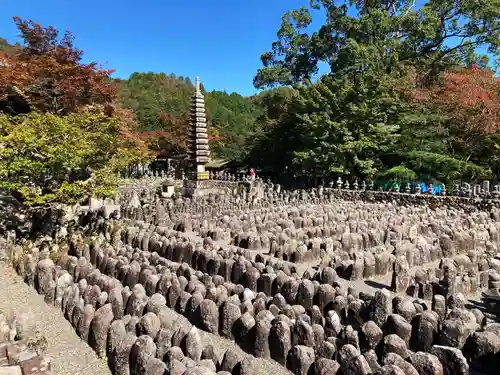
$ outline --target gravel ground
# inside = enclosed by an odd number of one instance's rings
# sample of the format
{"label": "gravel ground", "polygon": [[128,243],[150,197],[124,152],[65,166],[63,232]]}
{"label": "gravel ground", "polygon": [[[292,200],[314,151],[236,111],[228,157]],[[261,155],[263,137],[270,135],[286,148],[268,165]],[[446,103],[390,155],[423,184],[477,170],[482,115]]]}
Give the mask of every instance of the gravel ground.
{"label": "gravel ground", "polygon": [[13,313],[17,316],[24,314],[29,320],[29,330],[39,329],[41,334],[46,337],[48,345],[45,356],[51,360],[51,374],[58,375],[110,375],[111,373],[105,361],[99,359],[94,352],[84,341],[79,338],[71,325],[64,317],[60,310],[45,303],[42,297],[33,289],[23,282],[13,269],[0,266],[0,310],[8,314]]}

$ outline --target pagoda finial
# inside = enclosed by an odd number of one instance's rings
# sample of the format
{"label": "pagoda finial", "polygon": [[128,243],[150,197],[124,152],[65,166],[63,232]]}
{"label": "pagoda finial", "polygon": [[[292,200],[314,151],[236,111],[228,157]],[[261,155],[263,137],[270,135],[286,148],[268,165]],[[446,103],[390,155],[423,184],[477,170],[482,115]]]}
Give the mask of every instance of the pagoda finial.
{"label": "pagoda finial", "polygon": [[200,81],[199,76],[196,76],[196,91],[197,93],[201,91],[200,86]]}

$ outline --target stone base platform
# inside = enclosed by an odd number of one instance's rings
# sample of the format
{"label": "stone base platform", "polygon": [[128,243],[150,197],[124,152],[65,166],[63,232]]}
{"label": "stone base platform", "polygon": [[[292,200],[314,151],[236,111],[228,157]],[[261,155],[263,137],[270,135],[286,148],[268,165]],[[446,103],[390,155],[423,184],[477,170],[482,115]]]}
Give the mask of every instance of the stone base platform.
{"label": "stone base platform", "polygon": [[205,180],[184,180],[183,185],[181,192],[183,197],[198,197],[216,194],[230,194],[237,190],[238,186],[238,182],[223,181]]}
{"label": "stone base platform", "polygon": [[209,181],[199,181],[185,180],[181,192],[183,197],[194,197],[205,196],[211,194],[217,194],[218,190],[214,187],[209,185]]}

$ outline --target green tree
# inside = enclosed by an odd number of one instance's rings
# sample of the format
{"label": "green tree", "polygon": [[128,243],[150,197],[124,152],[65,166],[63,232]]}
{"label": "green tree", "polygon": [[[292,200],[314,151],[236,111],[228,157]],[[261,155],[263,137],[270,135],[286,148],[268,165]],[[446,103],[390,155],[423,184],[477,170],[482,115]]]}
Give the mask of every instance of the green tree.
{"label": "green tree", "polygon": [[0,114],[0,187],[12,192],[16,198],[27,204],[43,204],[56,201],[67,203],[76,202],[89,195],[108,196],[113,194],[118,185],[117,174],[129,164],[141,159],[142,155],[137,149],[128,147],[127,142],[119,141],[121,126],[117,120],[98,113],[88,112],[59,116],[34,112],[29,114],[12,117]]}
{"label": "green tree", "polygon": [[[381,81],[376,77],[365,77],[361,80],[354,81],[333,79],[325,76],[315,85],[297,87],[295,95],[291,96],[287,109],[288,114],[280,118],[271,137],[279,137],[279,144],[275,150],[274,160],[282,165],[276,165],[282,169],[291,168],[294,173],[312,175],[351,174],[358,176],[367,176],[375,174],[383,163],[379,159],[380,152],[386,152],[397,139],[398,120],[404,106],[399,98],[398,92],[391,90],[392,81]],[[254,151],[258,153],[263,144]],[[266,139],[267,144],[271,143],[271,139]],[[270,163],[269,159],[260,162]],[[268,151],[265,156],[270,157]]]}
{"label": "green tree", "polygon": [[[477,46],[487,47],[490,54],[498,55],[500,40],[500,5],[499,1],[475,0],[430,0],[418,9],[413,1],[392,1],[388,0],[335,2],[327,0],[313,0],[309,9],[304,7],[285,14],[271,51],[261,55],[263,66],[254,77],[254,85],[259,88],[296,85],[299,96],[286,106],[293,109],[290,115],[275,116],[257,144],[268,146],[274,142],[281,142],[273,156],[282,160],[259,160],[263,167],[278,166],[282,169],[303,169],[306,173],[399,174],[405,177],[416,175],[444,181],[460,178],[478,178],[488,176],[490,169],[472,158],[450,153],[449,141],[459,139],[447,119],[453,117],[450,102],[438,109],[416,106],[409,93],[417,88],[442,86],[442,71],[452,72],[463,66],[488,65],[488,59],[476,53]],[[318,31],[309,32],[314,10],[321,10],[327,17]],[[314,84],[321,65],[325,65],[330,69]],[[252,155],[258,153],[258,145]]]}
{"label": "green tree", "polygon": [[0,52],[6,52],[11,51],[16,48],[20,48],[21,47],[19,43],[11,44],[5,39],[1,37],[0,38]]}
{"label": "green tree", "polygon": [[[259,69],[254,81],[256,87],[302,83],[312,79],[317,72],[320,62],[330,67],[330,74],[336,77],[345,75],[354,76],[362,74],[368,70],[383,72],[390,72],[412,66],[427,72],[436,73],[449,66],[469,59],[475,47],[486,46],[491,54],[498,55],[500,43],[500,2],[487,0],[430,0],[417,10],[415,0],[375,0],[371,1],[345,0],[340,2],[327,0],[312,0],[310,9],[303,7],[285,14],[277,34],[278,38],[272,45],[272,51],[261,54],[263,68]],[[312,11],[320,9],[326,16],[325,22],[318,30],[308,34],[307,29],[312,21]]]}
{"label": "green tree", "polygon": [[14,20],[24,41],[23,45],[15,46],[1,54],[3,64],[0,68],[0,111],[7,114],[0,114],[0,189],[8,191],[21,202],[30,205],[41,205],[53,202],[64,203],[73,203],[91,195],[101,197],[113,195],[118,185],[118,173],[131,164],[149,159],[148,150],[136,130],[129,111],[114,106],[115,86],[109,76],[110,71],[100,69],[96,63],[83,64],[81,60],[83,52],[73,46],[73,36],[67,31],[60,39],[57,30],[15,17]]}

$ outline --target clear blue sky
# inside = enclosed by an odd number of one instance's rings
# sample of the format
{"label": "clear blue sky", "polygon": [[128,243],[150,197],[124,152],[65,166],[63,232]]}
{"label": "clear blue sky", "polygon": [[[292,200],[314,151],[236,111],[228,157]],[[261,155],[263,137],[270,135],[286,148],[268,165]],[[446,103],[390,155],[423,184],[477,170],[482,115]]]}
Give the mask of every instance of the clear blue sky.
{"label": "clear blue sky", "polygon": [[126,78],[133,72],[162,72],[191,77],[193,81],[197,74],[207,90],[218,89],[248,95],[255,93],[252,83],[255,73],[260,66],[260,53],[270,50],[284,12],[308,4],[308,0],[133,0],[94,0],[82,1],[60,0],[2,0],[0,16],[0,36],[12,42],[16,40],[17,31],[11,17],[17,15],[24,19],[31,19],[45,26],[51,25],[61,31],[68,30],[72,31],[76,39],[75,45],[85,51],[85,59],[105,63],[106,68],[116,69],[115,77]]}

